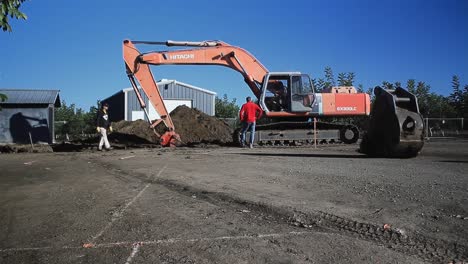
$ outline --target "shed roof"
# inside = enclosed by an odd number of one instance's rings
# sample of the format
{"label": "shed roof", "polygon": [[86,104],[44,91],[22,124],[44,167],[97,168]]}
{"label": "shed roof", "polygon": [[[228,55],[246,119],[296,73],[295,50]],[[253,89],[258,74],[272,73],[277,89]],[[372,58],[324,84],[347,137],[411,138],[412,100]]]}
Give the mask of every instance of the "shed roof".
{"label": "shed roof", "polygon": [[60,103],[59,90],[37,90],[15,89],[0,89],[0,93],[4,94],[9,98],[4,102],[0,102],[0,104],[53,104],[57,107],[60,107]]}

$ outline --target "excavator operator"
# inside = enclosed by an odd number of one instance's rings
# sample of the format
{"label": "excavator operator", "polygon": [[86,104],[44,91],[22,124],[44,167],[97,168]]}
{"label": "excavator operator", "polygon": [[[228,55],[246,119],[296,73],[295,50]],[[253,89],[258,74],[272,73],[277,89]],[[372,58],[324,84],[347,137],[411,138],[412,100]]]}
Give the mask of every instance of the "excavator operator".
{"label": "excavator operator", "polygon": [[272,95],[269,99],[267,105],[268,109],[271,111],[287,111],[287,93],[288,95],[287,89],[281,81],[276,80],[271,82],[268,85],[268,90]]}
{"label": "excavator operator", "polygon": [[250,96],[246,98],[246,103],[242,107],[239,113],[239,117],[241,121],[243,126],[241,132],[240,139],[242,147],[246,147],[246,133],[248,129],[250,133],[249,147],[253,149],[253,146],[255,131],[256,120],[262,117],[263,111],[257,104],[253,103]]}

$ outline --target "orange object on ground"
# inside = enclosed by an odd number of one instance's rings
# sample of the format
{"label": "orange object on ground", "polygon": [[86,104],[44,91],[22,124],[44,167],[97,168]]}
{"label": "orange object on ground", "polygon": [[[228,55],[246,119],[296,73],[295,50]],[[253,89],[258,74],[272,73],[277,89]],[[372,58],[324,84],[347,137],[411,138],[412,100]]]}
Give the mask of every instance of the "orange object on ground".
{"label": "orange object on ground", "polygon": [[176,147],[181,141],[180,136],[176,133],[173,131],[167,131],[161,136],[160,140],[161,146],[166,147]]}

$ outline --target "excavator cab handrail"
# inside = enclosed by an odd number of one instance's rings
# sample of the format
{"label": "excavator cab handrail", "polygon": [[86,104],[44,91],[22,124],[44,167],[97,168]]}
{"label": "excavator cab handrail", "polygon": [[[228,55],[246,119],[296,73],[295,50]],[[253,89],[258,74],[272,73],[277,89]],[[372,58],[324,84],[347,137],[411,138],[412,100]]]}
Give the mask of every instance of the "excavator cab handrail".
{"label": "excavator cab handrail", "polygon": [[132,43],[135,44],[157,45],[161,45],[170,47],[172,46],[176,46],[197,47],[213,47],[222,45],[222,42],[218,41],[202,41],[198,42],[188,41],[174,41],[170,40],[164,41],[145,41],[133,40]]}

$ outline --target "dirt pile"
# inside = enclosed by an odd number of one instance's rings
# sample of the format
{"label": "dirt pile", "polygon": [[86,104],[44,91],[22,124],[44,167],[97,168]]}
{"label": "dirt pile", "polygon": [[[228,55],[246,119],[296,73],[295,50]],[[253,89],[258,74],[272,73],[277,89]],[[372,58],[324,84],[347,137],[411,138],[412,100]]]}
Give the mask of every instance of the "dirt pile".
{"label": "dirt pile", "polygon": [[[175,130],[180,136],[184,144],[191,145],[202,143],[211,144],[224,144],[231,143],[233,131],[225,122],[216,118],[217,117],[210,116],[196,109],[190,108],[184,105],[182,105],[173,110],[170,114],[175,126]],[[163,133],[165,127],[164,124],[160,124],[155,128],[159,133]]]}
{"label": "dirt pile", "polygon": [[[176,108],[170,114],[175,126],[177,134],[178,132],[184,145],[194,145],[202,143],[209,144],[227,144],[232,142],[232,130],[229,125],[213,116],[210,116],[200,111],[183,105]],[[159,143],[159,139],[149,127],[148,122],[141,120],[136,121],[120,121],[112,124],[114,132],[109,135],[109,139],[111,143],[132,144],[142,144]],[[163,134],[166,128],[164,124],[160,123],[155,129],[159,134]]]}
{"label": "dirt pile", "polygon": [[108,135],[108,137],[111,142],[120,143],[134,143],[138,144],[159,143],[158,137],[154,134],[153,130],[149,128],[149,123],[145,121],[141,120],[135,121],[120,121],[112,124],[114,132]]}
{"label": "dirt pile", "polygon": [[[212,116],[210,116],[198,110],[190,108],[186,106],[179,106],[170,113],[177,132],[180,136],[182,141],[182,145],[190,146],[208,144],[226,145],[232,143],[232,138],[233,130],[227,123]],[[150,127],[149,123],[141,119],[136,121],[121,121],[112,123],[113,132],[108,135],[108,139],[114,148],[141,147],[157,147],[159,144],[159,138]],[[74,140],[71,142],[53,145],[53,150],[58,152],[79,151],[96,148],[100,138],[96,132],[95,136],[83,139]],[[155,128],[159,134],[163,134],[166,130],[165,124],[161,123]],[[0,148],[0,152],[26,152],[27,148],[19,150],[12,150],[8,148]]]}

